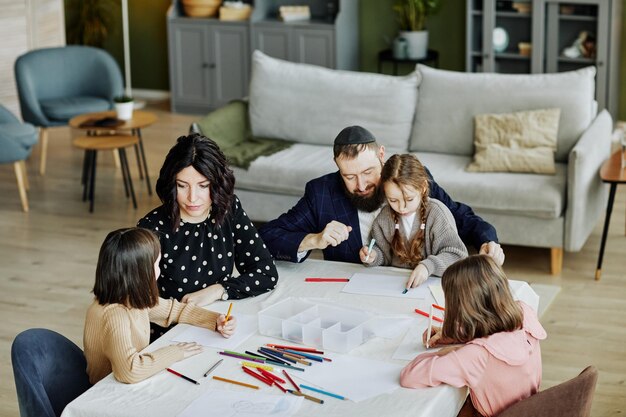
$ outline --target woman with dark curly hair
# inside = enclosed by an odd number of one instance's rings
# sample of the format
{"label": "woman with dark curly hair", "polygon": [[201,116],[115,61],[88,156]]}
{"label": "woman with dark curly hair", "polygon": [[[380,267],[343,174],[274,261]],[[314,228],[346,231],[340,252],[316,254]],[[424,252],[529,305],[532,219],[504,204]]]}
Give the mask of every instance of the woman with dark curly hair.
{"label": "woman with dark curly hair", "polygon": [[[159,281],[160,296],[166,298],[172,297],[180,301],[201,305],[210,304],[217,300],[238,299],[258,295],[273,290],[278,280],[277,270],[270,254],[234,193],[235,179],[224,155],[215,142],[199,134],[179,137],[166,157],[156,184],[156,191],[163,204],[150,212],[138,222],[138,226],[152,230],[158,234],[161,245],[161,275]],[[153,326],[152,340],[161,335],[164,329]],[[234,267],[239,273],[237,277],[234,273]]]}

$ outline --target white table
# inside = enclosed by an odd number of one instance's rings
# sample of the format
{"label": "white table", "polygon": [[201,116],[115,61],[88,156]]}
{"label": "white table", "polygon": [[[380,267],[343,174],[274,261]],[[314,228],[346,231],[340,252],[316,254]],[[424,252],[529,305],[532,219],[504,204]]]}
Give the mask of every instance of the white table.
{"label": "white table", "polygon": [[[203,373],[219,358],[226,359],[214,374],[250,383],[250,378],[241,372],[237,361],[217,354],[217,350],[206,348],[204,352],[178,364],[191,377],[200,381],[200,385],[193,385],[164,371],[142,382],[130,385],[119,383],[110,374],[67,406],[62,417],[112,417],[116,416],[151,417],[174,417],[184,410],[192,401],[211,389],[239,391],[249,389],[201,377]],[[344,305],[384,314],[412,314],[415,307],[425,310],[435,299],[420,300],[348,294],[340,292],[345,283],[304,283],[304,277],[349,277],[352,273],[366,271],[361,265],[314,260],[308,260],[301,264],[278,262],[279,283],[273,292],[254,298],[234,301],[233,314],[253,314],[288,297],[319,297]],[[297,416],[342,416],[377,417],[382,415],[391,416],[456,416],[466,398],[466,390],[444,385],[426,389],[410,389],[400,388],[390,394],[383,394],[362,402],[342,401],[322,396],[326,402],[322,405],[304,400]],[[408,362],[391,359],[404,334],[393,339],[374,338],[349,352],[350,355],[374,358],[404,365]],[[510,280],[514,296],[537,309],[538,297],[526,282]],[[246,350],[255,351],[258,346],[267,343],[285,342],[257,334],[251,337],[235,350],[242,352]],[[173,337],[185,329],[187,325],[178,325],[152,344],[150,348],[170,344]],[[276,387],[269,387],[257,381],[262,393],[282,395]],[[228,303],[221,302],[211,305],[212,310],[225,311]],[[371,273],[377,269],[366,269]]]}

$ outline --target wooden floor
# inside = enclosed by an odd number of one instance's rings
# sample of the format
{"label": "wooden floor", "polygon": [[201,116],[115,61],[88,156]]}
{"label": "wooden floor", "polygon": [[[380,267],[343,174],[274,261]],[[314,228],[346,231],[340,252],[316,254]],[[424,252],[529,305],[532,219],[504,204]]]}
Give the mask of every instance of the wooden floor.
{"label": "wooden floor", "polygon": [[[60,332],[82,347],[83,316],[90,301],[98,250],[106,234],[116,228],[131,226],[146,212],[159,204],[158,198],[147,194],[145,183],[138,180],[136,163],[132,151],[129,156],[139,206],[136,211],[125,197],[121,174],[109,152],[98,156],[95,213],[89,214],[87,203],[82,202],[81,178],[82,152],[71,147],[71,132],[67,127],[51,130],[47,173],[45,177],[38,175],[39,147],[35,149],[27,165],[30,179],[30,213],[22,212],[12,164],[0,165],[0,314],[3,318],[0,325],[0,416],[18,416],[18,411],[10,359],[11,343],[17,333],[30,327],[45,327]],[[601,220],[581,252],[565,253],[563,273],[558,277],[549,276],[549,250],[506,246],[506,272],[511,278],[561,286],[562,290],[542,320],[549,338],[542,343],[543,363],[543,389],[576,376],[586,365],[593,364],[599,368],[600,375],[593,405],[592,416],[622,416],[626,410],[626,240],[625,234],[626,185],[618,189],[605,258],[602,280],[596,283],[594,277],[602,225]],[[185,133],[195,117],[170,114],[158,106],[150,109],[158,114],[159,122],[143,131],[153,186],[164,156],[177,137]]]}

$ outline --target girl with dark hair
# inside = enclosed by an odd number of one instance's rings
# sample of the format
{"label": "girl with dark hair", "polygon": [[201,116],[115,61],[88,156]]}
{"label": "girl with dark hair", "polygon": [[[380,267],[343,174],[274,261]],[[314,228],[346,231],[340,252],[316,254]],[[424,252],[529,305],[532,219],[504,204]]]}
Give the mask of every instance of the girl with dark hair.
{"label": "girl with dark hair", "polygon": [[385,163],[381,175],[381,180],[388,205],[384,207],[374,221],[370,236],[376,240],[371,252],[364,245],[359,254],[361,261],[368,266],[392,265],[397,267],[413,269],[407,284],[407,288],[412,288],[421,284],[431,275],[441,276],[447,267],[454,262],[467,256],[468,252],[457,232],[455,221],[449,209],[438,200],[429,198],[429,177],[424,167],[415,156],[408,154],[401,155],[395,154]]}
{"label": "girl with dark hair", "polygon": [[165,326],[178,322],[187,323],[217,331],[226,338],[232,335],[236,326],[236,319],[231,316],[227,322],[225,316],[190,304],[159,298],[156,281],[160,274],[159,262],[161,258],[159,241],[151,231],[139,228],[129,228],[114,231],[108,234],[100,250],[93,291],[95,299],[87,311],[84,333],[84,351],[87,363],[87,371],[91,384],[95,383],[111,372],[119,382],[132,383],[143,380],[183,359],[201,352],[203,348],[195,343],[180,343],[161,348],[149,353],[138,353],[149,345],[150,321]]}
{"label": "girl with dark hair", "polygon": [[[153,230],[159,237],[162,253],[159,291],[161,296],[199,305],[207,305],[217,300],[238,299],[262,294],[272,290],[277,285],[278,275],[272,257],[242,207],[241,203],[234,194],[235,179],[224,155],[215,142],[199,134],[193,134],[179,138],[166,157],[156,184],[156,191],[163,204],[149,213],[138,222],[138,226]],[[153,326],[153,339],[158,337],[166,330]],[[240,273],[236,276],[234,267]]]}
{"label": "girl with dark hair", "polygon": [[[460,415],[472,415],[472,407],[483,416],[495,416],[516,402],[531,396],[538,391],[542,374],[540,340],[546,339],[546,333],[532,308],[520,301],[515,302],[510,292],[508,280],[501,268],[489,256],[475,255],[452,264],[443,274],[442,283],[446,303],[445,320],[442,328],[432,327],[429,347],[460,343],[464,345],[445,347],[437,352],[421,354],[402,370],[400,380],[402,387],[419,388],[447,384],[457,387],[469,386],[470,396]],[[423,336],[425,344],[428,337],[427,330]]]}

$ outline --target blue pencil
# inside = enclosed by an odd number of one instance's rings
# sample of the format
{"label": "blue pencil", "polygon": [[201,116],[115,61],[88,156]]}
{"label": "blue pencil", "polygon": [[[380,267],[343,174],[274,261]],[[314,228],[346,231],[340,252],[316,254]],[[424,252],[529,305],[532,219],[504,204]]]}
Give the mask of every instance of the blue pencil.
{"label": "blue pencil", "polygon": [[333,397],[343,400],[347,400],[346,398],[340,395],[331,393],[320,389],[301,384],[300,385],[301,388],[306,389],[317,392],[321,394],[322,394]]}
{"label": "blue pencil", "polygon": [[317,356],[307,353],[300,351],[285,349],[285,352],[291,353],[302,356],[305,358],[313,360],[320,362],[323,362],[323,358],[319,356]]}

